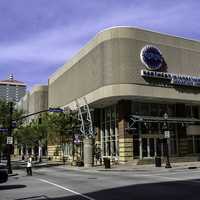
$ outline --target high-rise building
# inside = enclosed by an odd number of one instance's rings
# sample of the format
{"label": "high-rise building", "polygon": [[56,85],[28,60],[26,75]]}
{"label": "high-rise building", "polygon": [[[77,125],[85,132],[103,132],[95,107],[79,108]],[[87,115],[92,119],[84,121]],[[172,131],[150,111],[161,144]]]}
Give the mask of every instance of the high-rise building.
{"label": "high-rise building", "polygon": [[13,75],[14,74],[10,74],[7,80],[1,80],[0,83],[0,99],[2,100],[6,100],[7,102],[11,101],[13,102],[17,102],[21,99],[20,98],[24,96],[26,92],[26,87],[25,83],[24,83],[20,81],[14,80]]}

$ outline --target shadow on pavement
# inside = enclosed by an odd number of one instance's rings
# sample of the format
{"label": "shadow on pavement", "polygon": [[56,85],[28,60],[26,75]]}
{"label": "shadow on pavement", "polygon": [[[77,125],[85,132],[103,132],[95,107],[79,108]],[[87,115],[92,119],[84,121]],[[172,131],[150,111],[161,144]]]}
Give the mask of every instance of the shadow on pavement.
{"label": "shadow on pavement", "polygon": [[[121,199],[128,200],[145,200],[149,199],[158,200],[199,200],[200,198],[199,191],[200,183],[200,179],[196,179],[198,180],[175,181],[155,183],[145,184],[131,185],[124,187],[120,187],[103,190],[82,194],[84,195],[88,197],[88,198],[77,195],[66,196],[53,198],[45,196],[38,196],[37,200],[42,200],[46,199],[53,200],[84,200],[88,199],[95,200],[123,200]],[[34,197],[28,197],[24,199],[31,199]]]}
{"label": "shadow on pavement", "polygon": [[[148,199],[159,200],[183,200],[188,199],[199,200],[199,192],[200,180],[189,180],[185,181],[176,181],[155,183],[134,185],[123,187],[116,188],[100,191],[95,192],[87,195],[97,200],[103,199],[122,200],[120,199],[132,200],[136,199],[137,200],[144,200]],[[65,200],[63,199],[62,198],[58,200]]]}
{"label": "shadow on pavement", "polygon": [[25,185],[0,185],[0,190],[8,190],[21,188],[25,188],[27,186]]}

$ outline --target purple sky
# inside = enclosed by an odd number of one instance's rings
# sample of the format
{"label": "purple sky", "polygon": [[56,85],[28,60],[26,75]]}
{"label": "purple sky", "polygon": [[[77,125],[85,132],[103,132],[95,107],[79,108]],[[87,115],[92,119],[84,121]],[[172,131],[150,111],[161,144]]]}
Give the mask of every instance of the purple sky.
{"label": "purple sky", "polygon": [[200,1],[196,0],[168,0],[166,1],[158,0],[69,0],[0,0],[0,79],[6,79],[9,74],[13,73],[15,78],[26,83],[29,88],[35,84],[47,84],[48,77],[67,61],[87,43],[95,34],[103,29],[113,26],[135,26],[187,38],[191,38],[196,40],[200,40]]}

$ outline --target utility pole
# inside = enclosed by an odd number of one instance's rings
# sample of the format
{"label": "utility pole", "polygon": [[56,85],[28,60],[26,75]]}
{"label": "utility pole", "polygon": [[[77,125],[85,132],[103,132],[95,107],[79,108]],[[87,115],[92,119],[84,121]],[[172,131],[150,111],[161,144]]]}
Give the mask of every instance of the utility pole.
{"label": "utility pole", "polygon": [[[13,139],[10,145],[9,141],[8,143],[8,138],[7,141],[7,163],[8,173],[11,174],[12,174],[11,161],[11,151]],[[9,107],[9,122],[8,133],[8,137],[10,137],[11,139],[12,135],[12,123],[13,107],[13,102],[10,102],[8,103]]]}

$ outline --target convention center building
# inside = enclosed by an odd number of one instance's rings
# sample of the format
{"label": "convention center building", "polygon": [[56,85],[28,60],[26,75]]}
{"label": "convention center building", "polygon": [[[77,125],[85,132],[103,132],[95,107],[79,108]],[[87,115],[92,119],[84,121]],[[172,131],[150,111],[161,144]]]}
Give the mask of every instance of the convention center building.
{"label": "convention center building", "polygon": [[70,60],[49,77],[48,107],[56,107],[76,109],[87,104],[92,111],[91,111],[95,133],[96,143],[101,147],[101,155],[117,159],[122,162],[137,160],[153,159],[157,156],[165,157],[167,153],[171,158],[188,157],[197,157],[200,153],[200,42],[131,27],[113,27],[100,32],[88,43]]}

